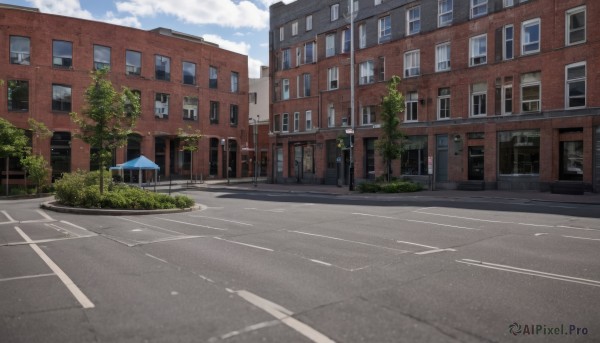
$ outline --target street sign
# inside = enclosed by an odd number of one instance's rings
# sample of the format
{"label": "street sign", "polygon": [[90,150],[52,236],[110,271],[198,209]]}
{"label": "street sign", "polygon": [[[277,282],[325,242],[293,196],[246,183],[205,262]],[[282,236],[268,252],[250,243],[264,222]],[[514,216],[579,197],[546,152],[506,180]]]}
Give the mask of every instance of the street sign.
{"label": "street sign", "polygon": [[349,128],[351,129],[346,129],[345,132],[347,134],[354,134],[354,129]]}
{"label": "street sign", "polygon": [[428,156],[428,173],[429,175],[433,175],[433,156]]}

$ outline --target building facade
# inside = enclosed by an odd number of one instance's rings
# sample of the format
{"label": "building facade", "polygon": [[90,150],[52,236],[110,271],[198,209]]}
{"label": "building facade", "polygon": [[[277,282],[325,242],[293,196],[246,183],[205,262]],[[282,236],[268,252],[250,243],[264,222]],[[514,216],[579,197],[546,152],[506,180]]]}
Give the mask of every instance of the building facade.
{"label": "building facade", "polygon": [[[194,178],[226,178],[228,165],[230,177],[242,176],[243,171],[241,143],[248,140],[248,71],[247,56],[225,50],[200,38],[163,28],[147,31],[98,22],[41,13],[35,9],[2,5],[0,9],[2,32],[0,36],[0,79],[5,80],[4,89],[0,95],[0,116],[20,128],[28,129],[27,119],[31,118],[44,123],[53,133],[53,137],[32,139],[33,151],[44,156],[51,163],[53,179],[64,172],[97,168],[89,157],[95,150],[75,137],[78,129],[70,120],[69,111],[81,113],[84,107],[84,92],[91,82],[90,73],[93,69],[110,68],[109,77],[117,91],[126,86],[141,96],[141,115],[125,147],[114,152],[114,163],[122,163],[143,154],[161,167],[160,175],[163,179],[175,176],[190,178],[190,162]],[[189,131],[200,130],[203,136],[199,143],[199,149],[192,154],[182,150],[177,135],[179,128]],[[18,184],[23,176],[17,161],[11,161],[11,178]]]}
{"label": "building facade", "polygon": [[587,190],[600,190],[600,83],[596,70],[600,67],[600,28],[593,24],[600,18],[600,3],[596,1],[570,0],[354,0],[355,112],[350,111],[350,61],[351,39],[349,2],[345,0],[299,0],[286,5],[280,2],[271,6],[270,47],[272,118],[270,133],[272,160],[269,177],[275,182],[304,182],[325,183],[348,182],[349,149],[337,145],[350,127],[354,129],[354,170],[357,181],[370,179],[383,174],[383,163],[375,148],[380,132],[380,105],[390,79],[394,74],[402,78],[399,90],[404,94],[406,110],[399,114],[402,131],[406,134],[405,151],[392,167],[392,175],[432,184],[436,188],[484,187],[491,189],[531,189],[548,190],[555,181],[581,182]]}
{"label": "building facade", "polygon": [[268,169],[269,149],[269,115],[270,103],[269,66],[261,66],[260,78],[249,78],[249,122],[250,126],[249,130],[255,137],[250,142],[250,160],[252,171],[251,176],[255,176],[266,177]]}

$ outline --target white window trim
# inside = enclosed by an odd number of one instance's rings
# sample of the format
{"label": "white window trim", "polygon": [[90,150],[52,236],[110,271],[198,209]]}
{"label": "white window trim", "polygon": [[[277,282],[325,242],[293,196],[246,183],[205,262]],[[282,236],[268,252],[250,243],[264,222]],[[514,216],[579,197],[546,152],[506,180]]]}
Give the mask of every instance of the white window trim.
{"label": "white window trim", "polygon": [[364,23],[363,23],[359,25],[359,49],[361,49],[366,48],[367,42],[366,24]]}
{"label": "white window trim", "polygon": [[[404,54],[404,76],[405,78],[416,77],[420,75],[420,50],[411,50],[413,51],[409,51]],[[409,67],[407,62],[410,60],[406,59],[410,57],[411,56],[416,56],[416,64],[415,66],[411,66]]]}
{"label": "white window trim", "polygon": [[[406,10],[406,35],[414,35],[420,32],[421,10],[420,6],[415,6]],[[419,16],[415,19],[411,20],[410,16],[412,12],[412,11],[417,10],[419,11]],[[411,23],[418,23],[419,27],[418,29],[413,32],[411,32],[410,27]]]}
{"label": "white window trim", "polygon": [[305,111],[305,129],[306,131],[310,131],[313,129],[312,126],[312,110],[309,110]]}
{"label": "white window trim", "polygon": [[[392,16],[389,15],[379,18],[378,23],[378,43],[387,42],[391,37],[391,17]],[[387,17],[390,21],[390,28],[389,33],[384,35],[383,25]]]}
{"label": "white window trim", "polygon": [[[470,38],[469,43],[469,66],[471,67],[488,64],[487,63],[488,46],[487,41],[487,34],[482,34],[484,35],[475,36]],[[486,50],[484,55],[481,55],[473,56],[473,42],[482,38],[482,37],[486,39],[485,40]],[[476,64],[474,63],[474,59],[477,58],[482,58],[480,57],[485,57],[485,62]]]}
{"label": "white window trim", "polygon": [[[541,80],[538,81],[522,83],[521,82],[520,91],[520,100],[521,98],[520,109],[521,113],[537,113],[541,112],[542,108],[542,87]],[[538,110],[536,111],[524,111],[523,108],[524,99],[523,94],[523,88],[531,86],[535,86],[537,85],[539,89],[539,96],[538,100],[529,100],[526,102],[532,102],[537,101],[538,103]],[[540,77],[541,79],[541,74]]]}
{"label": "white window trim", "polygon": [[283,113],[282,118],[281,128],[282,132],[289,132],[289,113]]}
{"label": "white window trim", "polygon": [[[449,114],[448,117],[441,118],[441,102],[446,99],[451,100],[451,94],[447,94],[449,95],[438,95],[437,100],[437,120],[447,120],[451,119],[451,110],[449,110]],[[451,102],[450,105],[451,107]]]}
{"label": "white window trim", "polygon": [[[340,53],[349,53],[350,51],[351,40],[350,35],[350,30],[348,29],[346,29],[342,31],[340,36],[341,46]],[[347,50],[345,49],[346,45],[346,41],[345,39],[347,35],[348,41],[348,48]]]}
{"label": "white window trim", "polygon": [[[453,18],[453,0],[450,1],[452,1],[452,5],[450,10],[442,13],[442,9],[441,5],[444,0],[438,0],[438,27],[442,27],[447,26],[452,24]],[[446,22],[442,22],[442,17],[448,14],[452,15],[450,16],[450,20]]]}
{"label": "white window trim", "polygon": [[328,127],[335,127],[335,108],[332,102],[328,105],[327,120]]}
{"label": "white window trim", "polygon": [[339,4],[334,4],[330,6],[330,20],[331,22],[335,21],[339,19]]}
{"label": "white window trim", "polygon": [[[282,79],[282,100],[289,100],[290,98],[290,84],[289,79]],[[287,85],[287,91],[286,88],[286,83]]]}
{"label": "white window trim", "polygon": [[[505,25],[502,30],[502,56],[503,60],[510,60],[514,59],[515,55],[514,44],[515,33],[514,29],[514,25],[510,24],[512,25]],[[506,45],[507,42],[506,31],[508,28],[512,28],[512,38],[510,39],[512,46],[512,55],[509,59],[507,56]]]}
{"label": "white window trim", "polygon": [[[489,103],[488,100],[487,83],[486,85],[486,89],[483,91],[473,91],[473,88],[474,84],[470,84],[470,95],[469,116],[472,117],[483,117],[487,116],[487,108]],[[474,112],[475,112],[474,100],[476,96],[480,96],[482,95],[486,96],[485,97],[485,107],[483,108],[483,112],[479,114],[475,114]]]}
{"label": "white window trim", "polygon": [[326,57],[330,57],[335,55],[335,35],[333,34],[329,34],[327,35],[326,36]]}
{"label": "white window trim", "polygon": [[[474,7],[474,1],[476,0],[470,0],[470,18],[472,19],[481,17],[487,15],[489,11],[488,4],[489,0],[485,0],[485,2]],[[482,7],[485,6],[485,13],[474,15],[474,9],[477,7]]]}
{"label": "white window trim", "polygon": [[[508,84],[506,84],[502,85],[501,92],[501,115],[511,115],[513,114],[514,102],[515,99],[514,94],[514,88],[512,83]],[[510,88],[511,89],[512,97],[511,99],[512,103],[512,108],[509,110],[506,109],[506,90]]]}
{"label": "white window trim", "polygon": [[[573,109],[577,109],[586,108],[588,103],[588,98],[587,85],[588,87],[587,78],[587,64],[585,60],[581,62],[573,63],[565,66],[565,108],[570,110]],[[585,73],[584,77],[571,81],[572,82],[578,82],[583,81],[585,86],[584,95],[585,105],[581,106],[569,107],[569,85],[570,81],[568,78],[568,70],[571,68],[579,67],[584,65],[585,69]]]}
{"label": "white window trim", "polygon": [[280,39],[278,40],[283,41],[285,37],[284,28],[283,26],[279,28],[280,37],[279,37]]}
{"label": "white window trim", "polygon": [[373,118],[372,107],[370,106],[365,106],[361,107],[361,125],[371,125],[374,123]]}
{"label": "white window trim", "polygon": [[503,6],[504,8],[513,7],[514,5],[514,0],[503,0]]}
{"label": "white window trim", "polygon": [[[587,42],[587,15],[586,6],[584,5],[574,8],[570,9],[565,12],[565,45],[568,46],[580,44]],[[580,13],[580,12],[584,12],[584,38],[582,41],[574,42],[570,42],[570,28],[569,30],[572,15]]]}
{"label": "white window trim", "polygon": [[[370,60],[371,61],[366,61],[359,64],[359,85],[364,85],[372,83],[374,83],[375,78],[374,71],[374,61]],[[364,74],[363,71],[367,71]]]}
{"label": "white window trim", "polygon": [[[339,71],[338,67],[333,67],[328,69],[328,90],[335,90],[339,88]],[[336,81],[336,86],[334,87],[332,87],[332,82],[335,81]],[[335,75],[333,75],[333,71],[335,70]]]}
{"label": "white window trim", "polygon": [[309,16],[306,16],[305,26],[306,31],[310,31],[312,30],[312,26],[313,16],[311,15],[307,15]]}
{"label": "white window trim", "polygon": [[[541,21],[539,18],[528,20],[523,22],[521,26],[521,55],[527,55],[532,54],[539,53],[541,49]],[[539,34],[537,42],[538,46],[536,50],[525,51],[525,46],[528,44],[534,44],[536,41],[530,42],[525,42],[525,31],[526,27],[532,26],[537,24]]]}
{"label": "white window trim", "polygon": [[[450,71],[451,69],[451,52],[450,48],[451,48],[450,42],[445,42],[437,45],[436,44],[435,53],[435,71],[438,72]],[[438,49],[442,47],[447,47],[448,51],[450,52],[450,56],[447,56],[447,60],[442,61],[440,58],[441,56]],[[441,62],[447,62],[446,65],[447,67],[443,69],[439,68]]]}
{"label": "white window trim", "polygon": [[[418,93],[416,92],[408,92],[405,99],[405,116],[404,121],[407,122],[418,122],[418,104],[419,106]],[[409,108],[413,106],[416,106],[417,113],[416,115],[416,119],[410,119],[408,118],[409,112]],[[415,95],[414,99],[411,95]]]}
{"label": "white window trim", "polygon": [[294,112],[294,123],[293,132],[298,132],[299,130],[299,112]]}

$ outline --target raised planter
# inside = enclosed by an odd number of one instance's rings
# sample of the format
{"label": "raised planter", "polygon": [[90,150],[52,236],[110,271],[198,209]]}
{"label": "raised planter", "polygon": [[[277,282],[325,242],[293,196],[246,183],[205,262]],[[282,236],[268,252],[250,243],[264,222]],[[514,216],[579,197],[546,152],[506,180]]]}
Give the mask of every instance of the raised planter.
{"label": "raised planter", "polygon": [[197,204],[194,207],[182,209],[168,209],[146,210],[109,209],[97,208],[80,208],[61,205],[54,201],[48,201],[50,202],[45,202],[40,205],[41,208],[57,212],[64,213],[91,215],[111,215],[115,216],[122,215],[138,215],[161,214],[188,212],[199,209],[202,206]]}

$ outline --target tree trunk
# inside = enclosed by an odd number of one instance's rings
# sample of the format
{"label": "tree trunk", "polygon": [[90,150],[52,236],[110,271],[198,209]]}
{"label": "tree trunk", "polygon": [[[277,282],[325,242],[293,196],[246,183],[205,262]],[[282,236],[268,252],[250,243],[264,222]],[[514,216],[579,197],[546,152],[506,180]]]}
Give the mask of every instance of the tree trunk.
{"label": "tree trunk", "polygon": [[103,171],[104,173],[104,163],[105,162],[101,161],[100,166],[100,194],[103,194],[104,186]]}
{"label": "tree trunk", "polygon": [[9,194],[9,157],[7,156],[5,160],[6,174],[6,183],[5,187],[6,191],[6,196],[10,195]]}

